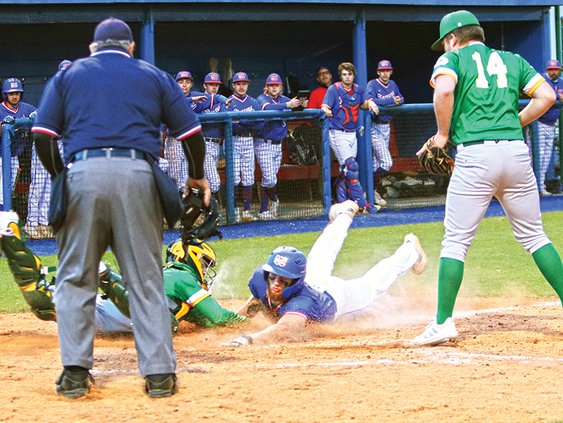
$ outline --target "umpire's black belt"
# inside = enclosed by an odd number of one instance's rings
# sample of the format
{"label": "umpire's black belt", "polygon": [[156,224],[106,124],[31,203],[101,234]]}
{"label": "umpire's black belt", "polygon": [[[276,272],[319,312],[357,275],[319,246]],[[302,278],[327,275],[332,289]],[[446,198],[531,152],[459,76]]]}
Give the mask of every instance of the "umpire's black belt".
{"label": "umpire's black belt", "polygon": [[219,138],[204,137],[205,141],[211,142],[217,144],[222,144],[223,140]]}
{"label": "umpire's black belt", "polygon": [[234,133],[234,136],[243,137],[253,137],[253,133],[251,132],[242,132],[240,133]]}
{"label": "umpire's black belt", "polygon": [[98,149],[89,149],[83,150],[75,154],[74,155],[73,161],[86,160],[90,158],[103,157],[107,158],[118,157],[127,157],[133,159],[138,159],[147,160],[147,154],[138,150],[134,149],[126,148],[100,148]]}

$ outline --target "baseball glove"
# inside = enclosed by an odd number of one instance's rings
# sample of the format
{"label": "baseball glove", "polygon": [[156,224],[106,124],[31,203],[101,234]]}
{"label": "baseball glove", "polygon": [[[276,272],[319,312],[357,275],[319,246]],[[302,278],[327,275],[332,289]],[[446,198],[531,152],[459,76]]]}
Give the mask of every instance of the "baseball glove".
{"label": "baseball glove", "polygon": [[[186,209],[181,221],[183,228],[181,234],[181,238],[186,243],[190,243],[193,239],[205,240],[213,236],[217,236],[222,239],[222,233],[216,228],[219,220],[219,207],[216,198],[211,198],[209,207],[204,207],[203,202],[203,195],[198,189],[191,189],[189,194],[184,198],[184,202]],[[201,215],[201,223],[196,222]]]}
{"label": "baseball glove", "polygon": [[454,168],[454,161],[448,154],[444,148],[437,147],[434,143],[434,137],[431,137],[425,144],[427,148],[418,158],[421,165],[425,170],[431,174],[439,176],[451,176]]}

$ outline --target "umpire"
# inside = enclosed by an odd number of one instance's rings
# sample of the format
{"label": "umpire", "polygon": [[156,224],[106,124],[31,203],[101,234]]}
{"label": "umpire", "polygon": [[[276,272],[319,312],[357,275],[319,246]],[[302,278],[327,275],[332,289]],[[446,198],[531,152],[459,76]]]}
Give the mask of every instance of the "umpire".
{"label": "umpire", "polygon": [[90,57],[75,61],[71,67],[57,74],[48,83],[42,97],[37,118],[32,129],[39,158],[53,177],[64,169],[55,141],[62,136],[64,149],[64,162],[68,169],[66,218],[56,235],[60,262],[54,297],[57,313],[59,341],[64,369],[56,382],[56,392],[69,398],[78,398],[89,393],[92,378],[89,372],[93,365],[93,350],[96,294],[98,289],[98,264],[107,247],[111,246],[119,264],[128,291],[140,372],[145,377],[147,394],[151,397],[168,397],[177,391],[175,370],[176,360],[172,344],[168,308],[163,288],[162,259],[162,236],[163,212],[151,165],[160,153],[159,128],[161,121],[168,126],[173,136],[182,141],[189,164],[190,178],[186,185],[203,190],[205,204],[209,204],[210,192],[203,171],[205,145],[198,119],[186,105],[184,95],[172,77],[150,64],[133,58],[134,43],[130,27],[120,19],[110,18],[98,23],[90,49]]}

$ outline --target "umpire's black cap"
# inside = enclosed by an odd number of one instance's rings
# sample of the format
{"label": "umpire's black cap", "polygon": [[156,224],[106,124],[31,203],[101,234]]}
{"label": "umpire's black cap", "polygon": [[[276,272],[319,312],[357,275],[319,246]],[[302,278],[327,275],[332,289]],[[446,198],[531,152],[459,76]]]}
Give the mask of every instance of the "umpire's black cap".
{"label": "umpire's black cap", "polygon": [[133,41],[132,33],[130,27],[123,21],[113,17],[111,17],[99,23],[96,28],[94,34],[94,42],[101,42],[109,40],[124,41]]}

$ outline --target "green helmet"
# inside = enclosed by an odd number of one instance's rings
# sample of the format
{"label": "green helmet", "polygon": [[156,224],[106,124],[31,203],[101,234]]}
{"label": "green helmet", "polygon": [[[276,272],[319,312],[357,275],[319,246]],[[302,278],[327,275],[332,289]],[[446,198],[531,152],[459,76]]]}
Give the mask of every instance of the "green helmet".
{"label": "green helmet", "polygon": [[443,17],[440,23],[440,38],[432,44],[431,49],[435,51],[443,51],[443,48],[441,42],[444,37],[454,30],[461,27],[472,25],[480,25],[480,24],[475,15],[469,11],[463,10],[457,10],[459,11],[452,12],[448,14]]}

